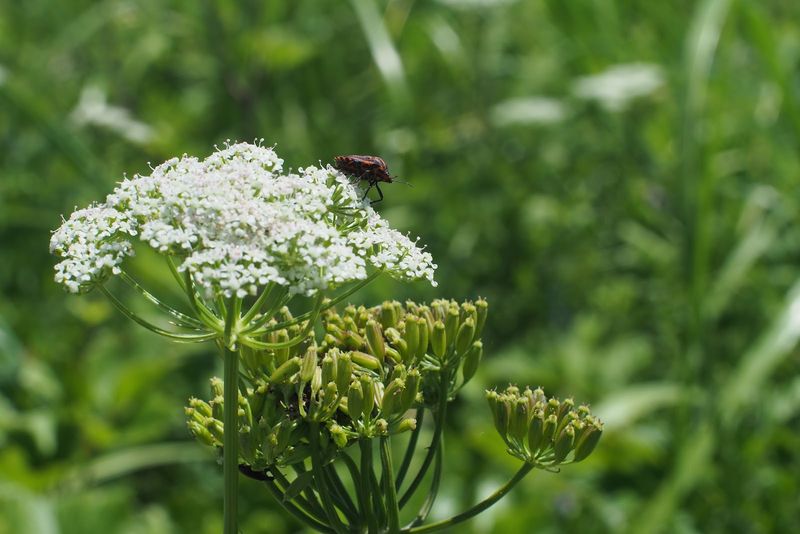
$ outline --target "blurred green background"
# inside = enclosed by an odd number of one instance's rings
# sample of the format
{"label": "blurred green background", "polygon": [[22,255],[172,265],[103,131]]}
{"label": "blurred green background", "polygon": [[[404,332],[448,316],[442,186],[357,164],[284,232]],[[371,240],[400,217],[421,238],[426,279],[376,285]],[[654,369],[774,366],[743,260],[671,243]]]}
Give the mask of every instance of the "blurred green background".
{"label": "blurred green background", "polygon": [[[500,485],[517,468],[492,428],[481,390],[512,381],[589,402],[606,421],[606,433],[592,459],[557,474],[535,472],[506,500],[457,532],[636,532],[725,533],[794,532],[800,519],[800,358],[800,227],[800,3],[792,1],[512,0],[359,0],[332,2],[200,0],[0,0],[0,534],[216,533],[221,530],[222,471],[207,451],[190,441],[181,410],[189,395],[205,396],[219,360],[211,346],[174,346],[122,318],[101,295],[69,296],[53,283],[48,235],[73,208],[104,197],[119,180],[183,152],[205,157],[216,143],[264,137],[293,168],[351,153],[381,154],[396,175],[414,186],[388,185],[378,209],[397,227],[421,236],[439,264],[439,288],[381,282],[359,296],[369,304],[388,298],[487,297],[491,303],[485,366],[457,403],[447,441],[446,479],[433,515],[444,518]],[[299,531],[255,482],[242,481],[242,530],[248,534]],[[170,292],[161,264],[144,255],[134,263],[133,273],[156,291]]]}

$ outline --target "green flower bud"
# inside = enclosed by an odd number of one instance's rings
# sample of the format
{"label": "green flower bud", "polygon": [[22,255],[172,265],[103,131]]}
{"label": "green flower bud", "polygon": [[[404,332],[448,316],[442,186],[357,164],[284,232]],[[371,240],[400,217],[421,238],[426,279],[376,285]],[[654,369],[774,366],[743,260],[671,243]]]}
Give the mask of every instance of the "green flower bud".
{"label": "green flower bud", "polygon": [[349,349],[353,350],[356,349],[360,349],[365,346],[365,341],[363,337],[353,331],[346,331],[344,339],[344,346]]}
{"label": "green flower bud", "polygon": [[602,424],[593,420],[585,425],[576,440],[574,462],[580,462],[591,454],[595,448],[602,434]]}
{"label": "green flower bud", "polygon": [[399,433],[407,431],[412,431],[416,429],[417,423],[416,419],[412,418],[406,418],[401,420],[398,424],[395,425],[392,429],[394,433]]}
{"label": "green flower bud", "polygon": [[509,413],[507,404],[502,400],[499,394],[495,391],[489,390],[486,394],[492,413],[495,426],[498,432],[504,440],[507,438],[509,427]]}
{"label": "green flower bud", "polygon": [[344,330],[352,332],[356,332],[359,330],[355,320],[356,309],[351,305],[347,307],[352,309],[352,314],[346,315],[344,319],[345,326]]}
{"label": "green flower bud", "polygon": [[390,417],[400,411],[401,407],[401,401],[402,395],[406,388],[405,382],[399,378],[392,381],[385,389],[381,403],[381,411],[384,416]]}
{"label": "green flower bud", "polygon": [[528,444],[531,455],[535,457],[537,453],[544,444],[544,421],[543,412],[539,411],[533,414],[533,416],[530,422],[528,433]]}
{"label": "green flower bud", "polygon": [[415,368],[407,372],[405,383],[406,387],[401,399],[402,411],[404,412],[412,408],[416,401],[420,386],[421,380],[420,372]]}
{"label": "green flower bud", "polygon": [[405,320],[405,334],[404,338],[406,343],[406,349],[405,360],[407,364],[417,353],[420,339],[419,328],[416,318],[412,315],[406,315]]}
{"label": "green flower bud", "polygon": [[396,312],[395,308],[391,303],[387,301],[382,304],[380,310],[380,322],[384,329],[394,326],[397,322],[399,318],[399,314]]}
{"label": "green flower bud", "polygon": [[224,399],[223,395],[219,395],[210,400],[210,405],[212,409],[212,414],[213,418],[221,421],[225,417],[223,416],[224,408]]}
{"label": "green flower bud", "polygon": [[218,377],[213,377],[210,379],[211,393],[212,397],[222,397],[224,394],[224,390],[223,381]]}
{"label": "green flower bud", "polygon": [[317,350],[316,346],[312,345],[308,347],[308,348],[302,361],[299,378],[301,383],[308,383],[314,376],[315,369],[317,368]]}
{"label": "green flower bud", "polygon": [[478,368],[482,358],[483,350],[482,342],[478,340],[474,342],[472,346],[464,358],[462,371],[463,377],[463,382],[466,383],[474,376]]}
{"label": "green flower bud", "polygon": [[545,446],[553,442],[554,438],[555,431],[557,427],[557,419],[555,415],[550,415],[546,417],[544,422],[543,433],[543,438]]}
{"label": "green flower bud", "polygon": [[338,391],[343,392],[347,391],[351,379],[352,371],[352,363],[350,354],[344,353],[338,355],[337,361],[336,382]]}
{"label": "green flower bud", "polygon": [[555,463],[561,463],[572,449],[575,436],[574,430],[572,426],[567,426],[559,435],[555,442],[554,453],[554,459]]}
{"label": "green flower bud", "polygon": [[457,306],[453,305],[448,310],[445,319],[445,327],[447,340],[450,342],[455,339],[460,320],[460,312]]}
{"label": "green flower bud", "polygon": [[516,440],[518,443],[522,443],[528,432],[528,419],[529,415],[527,402],[523,399],[516,399],[510,406],[511,411],[509,425],[509,436]]}
{"label": "green flower bud", "polygon": [[440,321],[435,322],[431,338],[431,346],[434,354],[437,358],[442,359],[446,353],[448,340],[446,332],[446,325]]}
{"label": "green flower bud", "polygon": [[294,318],[290,310],[287,306],[283,306],[279,311],[279,316],[281,320],[281,321],[286,322],[290,321]]}
{"label": "green flower bud", "polygon": [[471,302],[465,302],[461,304],[461,318],[462,322],[468,318],[472,318],[474,324],[477,320],[477,311],[475,305]]}
{"label": "green flower bud", "polygon": [[417,322],[419,334],[419,341],[416,353],[416,355],[412,355],[417,359],[415,360],[421,360],[425,355],[428,349],[429,339],[429,332],[428,325],[427,321],[423,318],[417,318]]}
{"label": "green flower bud", "polygon": [[484,328],[488,312],[488,302],[482,298],[479,298],[475,304],[477,315],[475,336],[479,338]]}
{"label": "green flower bud", "polygon": [[384,329],[384,334],[387,340],[392,344],[396,346],[403,338],[399,331],[393,327],[389,327]]}
{"label": "green flower bud", "polygon": [[201,415],[204,417],[211,417],[212,413],[210,405],[202,400],[193,397],[189,399],[189,403],[190,407],[197,411]]}
{"label": "green flower bud", "polygon": [[353,363],[357,364],[365,368],[375,371],[381,368],[381,363],[375,356],[358,351],[354,351],[350,353],[351,357]]}
{"label": "green flower bud", "polygon": [[311,380],[311,391],[312,395],[316,394],[322,386],[323,382],[322,377],[322,369],[319,367],[315,367],[314,370],[313,376]]}
{"label": "green flower bud", "polygon": [[341,449],[347,445],[348,439],[347,435],[343,427],[335,423],[333,423],[329,428],[332,439],[337,446]]}
{"label": "green flower bud", "polygon": [[400,354],[402,361],[407,363],[409,360],[409,352],[407,343],[405,339],[399,339],[396,344],[397,352]]}
{"label": "green flower bud", "polygon": [[469,316],[461,325],[458,331],[456,339],[456,350],[459,356],[464,355],[470,347],[472,343],[475,331],[475,323]]}
{"label": "green flower bud", "polygon": [[294,357],[281,364],[269,378],[270,382],[274,384],[288,383],[292,376],[300,370],[302,360],[298,357]]}
{"label": "green flower bud", "polygon": [[[279,367],[285,363],[289,358],[290,352],[290,348],[286,347],[286,348],[277,349],[274,351],[275,357],[275,365]],[[276,343],[285,343],[289,341],[290,337],[289,332],[285,329],[280,329],[276,334]]]}
{"label": "green flower bud", "polygon": [[368,351],[382,362],[384,361],[385,355],[385,347],[383,335],[381,328],[377,322],[373,320],[368,320],[365,327],[366,332],[367,346]]}
{"label": "green flower bud", "polygon": [[401,379],[405,379],[407,372],[405,365],[401,363],[395,365],[391,372],[389,376],[388,383],[395,379],[399,378]]}
{"label": "green flower bud", "polygon": [[336,381],[337,367],[337,363],[339,351],[334,351],[332,350],[323,357],[321,367],[321,382],[325,383],[334,382]]}
{"label": "green flower bud", "polygon": [[391,347],[386,347],[385,352],[386,356],[394,362],[400,364],[402,361],[402,357],[399,352],[395,349]]}
{"label": "green flower bud", "polygon": [[364,398],[363,402],[362,413],[365,419],[369,419],[375,406],[375,386],[373,381],[368,375],[361,375],[360,379],[361,387],[363,392]]}
{"label": "green flower bud", "polygon": [[214,446],[218,445],[215,439],[209,430],[197,421],[189,421],[188,426],[191,432],[195,438],[202,443],[209,446]]}
{"label": "green flower bud", "polygon": [[375,422],[375,429],[378,435],[384,436],[388,435],[389,425],[385,419],[381,418]]}
{"label": "green flower bud", "polygon": [[364,394],[359,380],[353,380],[349,387],[347,397],[347,410],[351,419],[356,420],[360,418],[363,411],[364,401]]}
{"label": "green flower bud", "polygon": [[343,344],[345,339],[346,334],[344,329],[334,324],[330,324],[326,325],[326,333],[334,338],[335,338],[337,344]]}

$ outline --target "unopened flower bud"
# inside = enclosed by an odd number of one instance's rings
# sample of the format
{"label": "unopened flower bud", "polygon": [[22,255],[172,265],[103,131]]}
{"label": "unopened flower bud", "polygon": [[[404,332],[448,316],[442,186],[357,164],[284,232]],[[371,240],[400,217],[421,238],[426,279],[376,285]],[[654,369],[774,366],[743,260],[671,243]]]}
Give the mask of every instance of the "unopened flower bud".
{"label": "unopened flower bud", "polygon": [[391,302],[385,302],[381,305],[380,314],[380,322],[384,329],[392,327],[397,323],[399,316]]}
{"label": "unopened flower bud", "polygon": [[378,434],[384,436],[388,434],[389,424],[385,419],[381,418],[375,422],[375,428]]}
{"label": "unopened flower bud", "polygon": [[416,419],[412,418],[405,418],[400,421],[393,429],[394,433],[399,433],[407,431],[412,431],[416,429],[417,423]]}
{"label": "unopened flower bud", "polygon": [[381,363],[375,356],[358,351],[353,351],[350,353],[352,362],[359,365],[363,367],[374,371],[380,369]]}
{"label": "unopened flower bud", "polygon": [[294,357],[281,364],[269,378],[271,383],[276,384],[285,383],[289,381],[292,376],[300,370],[302,360],[298,357]]}
{"label": "unopened flower bud", "polygon": [[563,430],[562,430],[555,442],[554,451],[554,459],[556,463],[561,463],[572,449],[575,436],[574,430],[572,426],[568,426]]}
{"label": "unopened flower bud", "polygon": [[386,356],[394,362],[398,364],[402,362],[402,357],[399,352],[395,349],[391,347],[386,347],[385,352]]}
{"label": "unopened flower bud", "polygon": [[347,391],[351,379],[352,371],[352,363],[350,354],[346,353],[342,353],[338,355],[337,361],[336,384],[339,392],[343,392]]}
{"label": "unopened flower bud", "polygon": [[460,313],[459,309],[455,304],[448,309],[447,314],[445,318],[445,327],[448,343],[455,339],[459,324],[460,320]]}
{"label": "unopened flower bud", "polygon": [[210,379],[211,393],[212,397],[220,397],[224,395],[224,390],[223,381],[218,377],[213,377]]}
{"label": "unopened flower bud", "polygon": [[351,419],[355,420],[360,418],[363,410],[364,402],[364,394],[359,380],[353,380],[349,387],[347,397],[347,409]]}
{"label": "unopened flower bud", "polygon": [[488,303],[484,298],[479,298],[475,304],[477,315],[475,336],[478,337],[481,335],[485,324],[488,313]]}
{"label": "unopened flower bud", "polygon": [[421,380],[421,375],[417,369],[411,369],[406,376],[405,383],[406,387],[401,400],[401,407],[403,412],[411,409],[416,401],[416,398],[419,391]]}
{"label": "unopened flower bud", "polygon": [[553,441],[555,436],[554,436],[557,425],[557,419],[555,415],[548,415],[545,420],[543,430],[543,437],[545,446]]}
{"label": "unopened flower bud", "polygon": [[427,321],[422,317],[417,318],[417,322],[419,334],[419,342],[417,348],[416,355],[413,355],[416,360],[421,360],[424,356],[428,350],[429,338],[429,331]]}
{"label": "unopened flower bud", "polygon": [[323,385],[322,374],[322,369],[319,367],[315,367],[314,370],[313,376],[311,380],[311,391],[312,395],[315,395]]}
{"label": "unopened flower bud", "polygon": [[505,402],[502,401],[499,394],[495,391],[489,390],[486,394],[493,416],[493,420],[496,429],[503,439],[505,439],[508,433],[509,417],[508,407]]}
{"label": "unopened flower bud", "polygon": [[391,372],[389,376],[389,383],[393,380],[398,378],[405,379],[407,372],[406,368],[404,364],[400,363],[400,364],[395,365]]}
{"label": "unopened flower bud", "polygon": [[317,350],[316,346],[312,345],[308,347],[308,348],[302,361],[299,378],[301,383],[308,383],[314,376],[315,369],[317,368]]}
{"label": "unopened flower bud", "polygon": [[381,411],[383,415],[388,417],[396,414],[401,409],[401,397],[406,388],[404,380],[398,378],[392,381],[385,389],[381,403]]}
{"label": "unopened flower bud", "polygon": [[406,349],[405,360],[407,364],[416,355],[418,348],[420,337],[418,324],[415,316],[407,314],[405,318],[405,334],[404,338],[406,343]]}
{"label": "unopened flower bud", "polygon": [[431,337],[431,346],[434,354],[437,358],[441,359],[445,356],[446,352],[448,339],[446,333],[446,328],[444,323],[436,320]]}
{"label": "unopened flower bud", "polygon": [[369,419],[375,406],[375,386],[373,381],[368,375],[361,375],[360,380],[362,390],[364,395],[362,413],[365,419]]}
{"label": "unopened flower bud", "polygon": [[382,331],[380,326],[375,320],[368,320],[365,327],[368,351],[376,357],[383,363],[385,356],[385,345]]}
{"label": "unopened flower bud", "polygon": [[535,456],[536,454],[544,444],[544,422],[543,413],[540,411],[535,413],[531,419],[528,431],[528,443],[530,452],[532,456]]}
{"label": "unopened flower bud", "polygon": [[474,376],[478,368],[482,358],[483,350],[482,342],[478,340],[474,342],[464,358],[463,369],[462,367],[463,381],[465,384]]}
{"label": "unopened flower bud", "polygon": [[213,446],[218,445],[216,441],[209,430],[198,422],[196,421],[189,421],[188,426],[190,430],[194,437],[204,444],[209,446]]}
{"label": "unopened flower bud", "polygon": [[[285,348],[276,349],[274,352],[275,356],[275,360],[276,366],[280,367],[282,365],[288,360],[290,353],[290,348],[284,347]],[[286,329],[282,329],[276,333],[276,343],[286,343],[290,341],[289,333]]]}
{"label": "unopened flower bud", "polygon": [[517,398],[510,407],[509,435],[517,441],[517,442],[522,443],[528,432],[528,405],[525,399]]}
{"label": "unopened flower bud", "polygon": [[345,447],[347,445],[348,439],[347,435],[343,427],[335,423],[333,423],[329,428],[330,433],[332,438],[334,442],[340,449]]}
{"label": "unopened flower bud", "polygon": [[337,366],[337,362],[339,354],[338,351],[331,351],[323,357],[321,367],[321,380],[323,383],[336,382]]}
{"label": "unopened flower bud", "polygon": [[464,355],[470,347],[472,343],[475,331],[475,325],[472,318],[468,317],[461,325],[458,331],[456,339],[456,350],[458,355]]}
{"label": "unopened flower bud", "polygon": [[589,456],[596,446],[602,434],[602,425],[598,422],[593,421],[590,423],[585,425],[576,440],[574,462],[579,462]]}

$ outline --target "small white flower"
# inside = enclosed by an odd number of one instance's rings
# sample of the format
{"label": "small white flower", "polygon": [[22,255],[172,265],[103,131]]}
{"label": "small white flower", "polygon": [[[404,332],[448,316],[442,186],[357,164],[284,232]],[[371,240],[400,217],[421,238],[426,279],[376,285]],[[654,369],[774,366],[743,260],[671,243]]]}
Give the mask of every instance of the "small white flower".
{"label": "small white flower", "polygon": [[632,63],[615,65],[600,73],[580,78],[575,83],[573,87],[574,94],[578,97],[590,100],[596,100],[610,111],[621,111],[633,100],[652,94],[664,84],[664,76],[662,70],[658,65],[645,63]]}
{"label": "small white flower", "polygon": [[227,297],[253,295],[270,282],[286,286],[291,294],[311,295],[319,290],[366,278],[368,264],[401,279],[426,279],[435,285],[433,274],[436,267],[430,256],[408,237],[392,229],[361,197],[362,192],[346,177],[332,167],[308,167],[295,174],[282,174],[282,161],[272,149],[252,144],[228,144],[202,161],[192,157],[173,158],[156,167],[149,176],[136,176],[121,182],[102,204],[76,211],[52,236],[50,250],[64,259],[56,266],[56,280],[74,292],[87,290],[119,271],[123,259],[133,254],[132,236],[159,252],[178,258],[180,271],[188,271],[197,285],[209,296],[221,294]]}

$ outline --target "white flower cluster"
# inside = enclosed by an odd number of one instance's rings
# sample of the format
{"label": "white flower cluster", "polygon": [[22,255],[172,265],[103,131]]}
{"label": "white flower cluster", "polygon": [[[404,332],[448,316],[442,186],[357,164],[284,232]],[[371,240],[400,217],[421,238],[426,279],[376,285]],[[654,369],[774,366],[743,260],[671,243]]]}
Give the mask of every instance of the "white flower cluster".
{"label": "white flower cluster", "polygon": [[104,203],[74,212],[51,237],[50,250],[64,259],[56,265],[56,280],[73,292],[86,291],[118,271],[124,258],[133,254],[132,236],[160,252],[177,258],[180,271],[188,271],[196,284],[209,296],[221,294],[227,297],[253,295],[270,282],[288,287],[290,294],[312,295],[315,291],[366,278],[368,264],[403,279],[426,279],[435,285],[433,274],[436,267],[430,255],[408,237],[390,227],[361,197],[361,191],[352,181],[330,166],[301,168],[297,173],[282,173],[282,161],[272,149],[258,145],[241,143],[227,145],[202,161],[192,157],[173,158],[155,168],[149,176],[136,176],[121,182]]}

